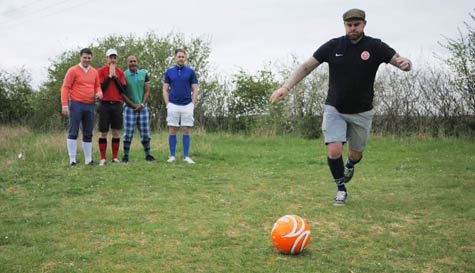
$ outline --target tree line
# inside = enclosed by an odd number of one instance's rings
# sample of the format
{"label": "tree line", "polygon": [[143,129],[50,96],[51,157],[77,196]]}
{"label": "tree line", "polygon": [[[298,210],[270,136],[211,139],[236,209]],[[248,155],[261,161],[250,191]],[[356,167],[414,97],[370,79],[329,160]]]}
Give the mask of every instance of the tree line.
{"label": "tree line", "polygon": [[[271,64],[256,73],[249,73],[243,70],[225,78],[211,69],[209,61],[211,50],[210,41],[200,37],[187,38],[182,34],[173,33],[163,36],[150,32],[143,37],[114,35],[96,40],[89,46],[93,51],[93,66],[97,68],[104,65],[104,52],[110,47],[118,50],[120,68],[126,68],[126,58],[130,55],[137,56],[141,68],[147,71],[151,79],[151,97],[149,101],[152,129],[165,126],[166,110],[161,93],[164,73],[167,68],[174,65],[174,48],[187,48],[188,65],[194,68],[200,81],[200,95],[198,104],[195,109],[195,125],[210,131],[219,131],[273,134],[294,134],[309,138],[318,138],[321,133],[322,107],[328,87],[328,69],[322,65],[293,89],[284,100],[276,104],[269,104],[269,96],[298,65],[296,57],[285,67],[276,67]],[[432,64],[420,64],[410,73],[397,73],[397,69],[387,66],[379,71],[376,79],[374,105],[376,111],[372,133],[398,135],[459,136],[475,136],[475,30],[470,24],[465,23],[466,33],[459,32],[459,38],[447,39],[440,45],[447,48],[450,54],[446,59],[441,59]],[[68,121],[61,116],[60,92],[64,76],[68,68],[79,62],[79,48],[66,51],[52,61],[48,69],[47,80],[36,89],[32,87],[30,73],[24,69],[14,72],[0,71],[0,124],[27,126],[36,130],[64,130]],[[471,19],[475,22],[475,16],[470,13]]]}

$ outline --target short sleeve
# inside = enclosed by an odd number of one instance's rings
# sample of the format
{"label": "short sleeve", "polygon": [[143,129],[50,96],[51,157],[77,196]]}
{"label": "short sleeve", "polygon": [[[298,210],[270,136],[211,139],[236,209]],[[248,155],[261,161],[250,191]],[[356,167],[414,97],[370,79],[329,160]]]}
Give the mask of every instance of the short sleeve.
{"label": "short sleeve", "polygon": [[331,41],[328,41],[328,42],[319,47],[314,53],[313,56],[319,63],[328,62],[329,60],[330,53],[332,46],[332,45]]}
{"label": "short sleeve", "polygon": [[191,77],[190,82],[191,80],[191,84],[198,84],[198,80],[196,76],[196,74],[194,70],[192,70]]}
{"label": "short sleeve", "polygon": [[149,83],[150,81],[150,77],[149,79],[148,73],[145,73],[145,83]]}
{"label": "short sleeve", "polygon": [[125,75],[122,71],[118,70],[119,72],[117,73],[119,76],[120,83],[124,86],[128,83],[126,83]]}
{"label": "short sleeve", "polygon": [[168,74],[168,69],[165,73],[164,78],[164,83],[169,84],[171,83],[171,80]]}
{"label": "short sleeve", "polygon": [[103,75],[105,74],[104,71],[105,70],[104,67],[102,67],[98,69],[97,72],[100,84],[104,83],[104,82],[106,79],[107,78]]}
{"label": "short sleeve", "polygon": [[381,57],[381,61],[385,63],[389,63],[394,55],[396,54],[396,51],[384,42],[380,41],[379,46],[379,50]]}

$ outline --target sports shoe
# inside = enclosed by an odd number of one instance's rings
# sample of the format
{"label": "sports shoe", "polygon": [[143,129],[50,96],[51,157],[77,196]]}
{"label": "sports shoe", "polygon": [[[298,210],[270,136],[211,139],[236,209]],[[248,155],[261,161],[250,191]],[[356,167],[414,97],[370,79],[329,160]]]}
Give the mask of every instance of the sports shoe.
{"label": "sports shoe", "polygon": [[344,183],[349,183],[353,176],[354,172],[354,167],[350,168],[348,168],[345,164],[344,171]]}
{"label": "sports shoe", "polygon": [[186,157],[182,160],[185,162],[189,164],[195,164],[195,163],[190,157]]}
{"label": "sports shoe", "polygon": [[168,160],[166,161],[169,163],[174,163],[176,160],[175,156],[170,156]]}
{"label": "sports shoe", "polygon": [[77,165],[77,163],[75,162],[71,162],[70,165],[70,167],[76,167]]}
{"label": "sports shoe", "polygon": [[147,155],[145,158],[146,161],[155,161],[155,158],[151,155]]}
{"label": "sports shoe", "polygon": [[122,159],[122,163],[128,163],[129,159],[128,156],[123,156]]}
{"label": "sports shoe", "polygon": [[112,163],[120,163],[121,162],[118,158],[114,158],[113,160],[112,158]]}
{"label": "sports shoe", "polygon": [[106,165],[107,162],[106,159],[101,159],[99,163],[99,166],[102,166]]}
{"label": "sports shoe", "polygon": [[337,191],[337,193],[333,203],[334,206],[343,206],[347,203],[346,202],[348,196],[348,193],[344,191]]}
{"label": "sports shoe", "polygon": [[97,164],[97,163],[92,160],[90,162],[85,164],[85,165],[89,166],[93,166]]}

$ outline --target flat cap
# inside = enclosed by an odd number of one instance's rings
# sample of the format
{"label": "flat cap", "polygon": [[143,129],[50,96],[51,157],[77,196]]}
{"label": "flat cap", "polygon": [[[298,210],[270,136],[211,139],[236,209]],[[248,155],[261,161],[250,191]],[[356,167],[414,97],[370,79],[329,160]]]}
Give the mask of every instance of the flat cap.
{"label": "flat cap", "polygon": [[344,21],[355,20],[355,19],[357,20],[359,19],[364,21],[365,19],[365,13],[363,10],[357,9],[351,9],[347,11],[343,14],[343,19]]}

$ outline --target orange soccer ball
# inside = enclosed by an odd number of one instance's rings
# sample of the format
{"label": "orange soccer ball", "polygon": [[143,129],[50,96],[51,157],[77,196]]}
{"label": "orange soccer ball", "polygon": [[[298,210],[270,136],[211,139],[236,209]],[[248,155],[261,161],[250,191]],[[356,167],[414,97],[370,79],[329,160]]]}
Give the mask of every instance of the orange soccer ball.
{"label": "orange soccer ball", "polygon": [[307,247],[310,242],[310,229],[308,223],[302,218],[296,215],[285,215],[277,220],[273,227],[271,234],[272,234],[272,241],[275,247],[281,252],[287,254],[297,254],[303,251]]}

